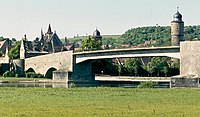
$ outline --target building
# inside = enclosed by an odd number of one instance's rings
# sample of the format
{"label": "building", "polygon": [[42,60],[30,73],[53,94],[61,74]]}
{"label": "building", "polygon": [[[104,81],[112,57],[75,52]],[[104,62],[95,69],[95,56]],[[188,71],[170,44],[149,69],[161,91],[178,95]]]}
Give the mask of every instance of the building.
{"label": "building", "polygon": [[64,50],[64,45],[56,33],[56,31],[53,33],[52,31],[50,23],[47,31],[44,35],[43,30],[41,30],[41,38],[37,38],[33,41],[27,41],[26,36],[25,34],[25,38],[22,41],[21,45],[20,54],[21,59],[25,58],[29,58],[30,57],[42,55],[52,53],[60,52]]}
{"label": "building", "polygon": [[180,41],[183,41],[184,39],[184,22],[182,20],[182,16],[179,12],[179,9],[177,7],[177,11],[174,15],[173,18],[174,18],[172,22],[171,23],[171,42],[172,46],[178,46],[180,45]]}
{"label": "building", "polygon": [[101,43],[102,41],[102,37],[100,31],[97,29],[96,29],[93,34],[94,39],[99,40]]}
{"label": "building", "polygon": [[6,53],[6,51],[7,47],[9,51],[11,47],[11,41],[8,39],[4,39],[6,40],[0,41],[0,53],[1,51],[4,57]]}

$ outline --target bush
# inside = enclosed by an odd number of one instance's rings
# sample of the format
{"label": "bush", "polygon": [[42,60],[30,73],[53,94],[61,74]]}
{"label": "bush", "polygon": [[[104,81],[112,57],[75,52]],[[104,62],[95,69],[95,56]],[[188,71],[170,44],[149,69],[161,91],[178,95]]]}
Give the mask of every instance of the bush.
{"label": "bush", "polygon": [[10,71],[6,71],[3,75],[3,77],[14,77],[14,74]]}
{"label": "bush", "polygon": [[72,83],[70,83],[69,86],[69,88],[75,88],[76,86],[76,84]]}
{"label": "bush", "polygon": [[157,86],[157,83],[156,82],[148,81],[149,82],[145,82],[139,83],[141,84],[137,87],[140,88],[154,88],[156,84]]}
{"label": "bush", "polygon": [[44,78],[44,75],[35,73],[33,72],[28,72],[27,74],[26,72],[26,77],[29,78]]}
{"label": "bush", "polygon": [[15,74],[15,77],[18,78],[20,76],[17,74]]}

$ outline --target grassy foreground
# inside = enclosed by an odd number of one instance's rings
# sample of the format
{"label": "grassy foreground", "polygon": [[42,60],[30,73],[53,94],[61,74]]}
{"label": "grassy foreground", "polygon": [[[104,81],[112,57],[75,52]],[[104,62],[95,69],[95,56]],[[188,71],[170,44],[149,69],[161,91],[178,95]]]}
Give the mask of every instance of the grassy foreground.
{"label": "grassy foreground", "polygon": [[61,89],[53,89],[31,88],[0,88],[0,117],[11,117],[15,116],[28,117],[61,117],[59,116],[67,117],[71,116],[76,117],[92,117],[96,116],[101,117],[137,117],[147,117],[151,116],[156,117],[163,117],[167,116],[174,117],[186,117],[184,116],[192,117],[196,117],[200,115],[200,89],[137,89],[115,88],[83,88]]}

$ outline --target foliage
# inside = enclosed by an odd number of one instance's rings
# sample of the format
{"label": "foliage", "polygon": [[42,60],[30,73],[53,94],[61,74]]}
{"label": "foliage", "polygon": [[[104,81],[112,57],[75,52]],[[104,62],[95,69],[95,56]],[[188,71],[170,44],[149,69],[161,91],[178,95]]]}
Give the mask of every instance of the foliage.
{"label": "foliage", "polygon": [[137,58],[130,58],[126,60],[125,63],[125,67],[130,74],[131,75],[133,75],[138,76],[136,75],[141,75],[141,74],[143,70],[142,65],[139,59]]}
{"label": "foliage", "polygon": [[[131,29],[125,32],[116,42],[116,43],[120,45],[121,44],[130,44],[131,41],[132,46],[136,46],[139,44],[144,44],[141,46],[145,47],[143,46],[167,46],[171,45],[171,37],[170,26],[151,26],[147,27],[140,27]],[[184,39],[187,40],[200,40],[200,26],[185,26],[184,33],[185,34]],[[145,42],[150,42],[147,44],[145,44]]]}
{"label": "foliage", "polygon": [[21,41],[17,41],[13,47],[11,49],[8,54],[9,58],[14,59],[19,59],[20,57],[20,51]]}
{"label": "foliage", "polygon": [[[148,58],[143,60],[141,58],[141,60],[138,58],[133,58],[125,59],[125,63],[121,65],[117,65],[119,64],[113,62],[113,60],[96,60],[96,61],[92,63],[92,67],[93,73],[98,75],[99,74],[109,75],[116,76],[141,76],[145,77],[149,76],[160,77],[174,76],[179,74],[179,67],[180,62],[178,61],[172,61],[175,60],[168,57],[154,57],[152,58]],[[146,61],[145,63],[144,60]],[[142,62],[143,61],[143,64]]]}
{"label": "foliage", "polygon": [[171,58],[163,57],[153,57],[149,63],[148,62],[147,66],[144,66],[144,67],[149,74],[151,74],[151,77],[154,73],[155,76],[162,76],[160,75],[165,74],[166,77],[167,75],[167,74],[169,71],[169,67],[170,67],[168,63],[168,62],[170,59]]}
{"label": "foliage", "polygon": [[20,76],[17,74],[15,74],[15,77],[18,78]]}
{"label": "foliage", "polygon": [[26,78],[44,78],[44,75],[35,73],[36,72],[29,72],[27,73],[26,74]]}
{"label": "foliage", "polygon": [[88,39],[84,40],[82,43],[81,47],[80,48],[81,50],[79,51],[89,51],[100,50],[101,49],[101,45],[102,45],[100,41],[95,39],[94,38],[94,37],[89,36]]}
{"label": "foliage", "polygon": [[72,83],[70,83],[69,86],[69,88],[75,88],[76,86],[76,84]]}
{"label": "foliage", "polygon": [[156,82],[148,81],[146,82],[141,82],[139,86],[137,87],[140,88],[154,88],[156,84],[157,86],[157,83]]}
{"label": "foliage", "polygon": [[[171,45],[171,27],[169,26],[149,26],[147,27],[142,27],[134,28],[130,29],[124,33],[121,37],[119,35],[115,36],[116,35],[108,36],[103,36],[103,45],[104,45],[108,44],[113,46],[113,48],[115,47],[119,48],[123,48],[122,45],[125,44],[129,44],[132,46],[136,46],[140,44],[143,44],[140,46],[144,47],[159,46],[167,46]],[[200,40],[200,25],[196,25],[198,26],[185,26],[184,33],[184,39],[187,40]],[[82,37],[70,38],[69,40],[74,43],[79,41],[87,39],[86,35]]]}
{"label": "foliage", "polygon": [[165,27],[157,26],[159,27],[153,26],[149,26],[151,27],[140,27],[131,29],[126,32],[121,37],[119,41],[120,44],[130,44],[130,42],[132,46],[135,46],[139,44],[143,44],[147,41],[151,42],[151,44],[149,45],[145,45],[148,46],[165,46],[170,45],[170,41],[171,37],[170,32],[170,28],[169,26]]}
{"label": "foliage", "polygon": [[117,66],[112,63],[112,60],[108,59],[103,59],[101,60],[97,60],[92,63],[92,69],[94,74],[105,74],[114,75],[118,75],[118,73],[117,68],[118,70]]}
{"label": "foliage", "polygon": [[13,77],[15,75],[10,71],[6,71],[3,75],[3,77]]}

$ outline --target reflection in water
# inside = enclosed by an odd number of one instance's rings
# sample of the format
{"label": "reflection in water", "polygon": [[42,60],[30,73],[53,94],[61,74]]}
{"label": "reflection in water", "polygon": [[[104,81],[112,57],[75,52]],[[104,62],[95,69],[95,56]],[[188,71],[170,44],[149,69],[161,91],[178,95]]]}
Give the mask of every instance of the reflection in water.
{"label": "reflection in water", "polygon": [[[25,88],[32,87],[47,88],[67,88],[71,87],[70,84],[64,83],[25,83],[19,82],[21,83],[0,83],[0,87],[20,87]],[[137,88],[140,83],[121,83],[105,82],[99,82],[99,85],[97,86],[104,87],[116,87],[131,88]],[[153,88],[170,88],[170,84],[168,83],[159,83]],[[93,85],[93,86],[90,84],[76,84],[75,87],[95,87],[98,85]]]}
{"label": "reflection in water", "polygon": [[68,88],[68,84],[66,83],[0,83],[0,87],[22,87],[26,88],[30,87],[34,87],[49,88]]}

